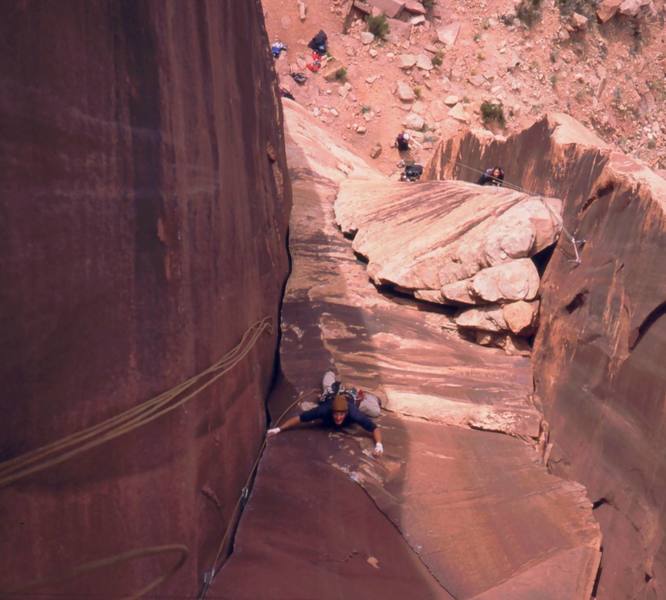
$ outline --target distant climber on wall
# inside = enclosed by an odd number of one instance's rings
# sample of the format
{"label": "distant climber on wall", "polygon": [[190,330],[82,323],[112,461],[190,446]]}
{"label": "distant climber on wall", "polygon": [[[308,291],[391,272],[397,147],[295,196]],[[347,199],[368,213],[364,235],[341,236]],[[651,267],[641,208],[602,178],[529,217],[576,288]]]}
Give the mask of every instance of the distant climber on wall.
{"label": "distant climber on wall", "polygon": [[497,166],[490,168],[486,169],[477,182],[478,185],[494,185],[499,187],[502,186],[504,178],[504,172],[502,168]]}
{"label": "distant climber on wall", "polygon": [[[353,389],[349,390],[342,390],[340,382],[336,382],[332,372],[327,372],[324,377],[324,394],[319,405],[287,420],[283,425],[267,430],[267,436],[272,437],[283,431],[293,428],[303,423],[319,421],[326,427],[340,429],[356,424],[372,434],[375,444],[372,455],[379,456],[383,454],[383,445],[380,431],[377,425],[367,415],[379,416],[380,410],[379,401],[374,395]],[[360,400],[360,407],[356,406],[355,400]]]}

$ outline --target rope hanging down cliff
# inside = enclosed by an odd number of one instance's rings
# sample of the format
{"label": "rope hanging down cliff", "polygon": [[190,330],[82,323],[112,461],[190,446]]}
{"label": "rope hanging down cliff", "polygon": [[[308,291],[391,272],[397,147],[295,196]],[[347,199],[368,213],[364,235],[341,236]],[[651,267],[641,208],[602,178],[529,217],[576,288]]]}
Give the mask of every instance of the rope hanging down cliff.
{"label": "rope hanging down cliff", "polygon": [[11,484],[30,475],[64,462],[86,451],[118,437],[155,420],[178,408],[207,388],[229,371],[248,355],[263,332],[272,330],[271,319],[266,317],[248,328],[237,345],[218,361],[203,371],[172,388],[110,419],[19,456],[0,463],[0,488]]}
{"label": "rope hanging down cliff", "polygon": [[[229,540],[229,536],[235,523],[240,519],[240,512],[249,498],[250,484],[254,476],[263,452],[266,446],[266,438],[264,438],[238,499],[231,513],[237,518],[232,518],[225,529],[214,559],[212,567],[203,573],[203,586],[201,591],[197,597],[197,600],[204,600],[209,588],[217,574],[225,562],[226,556],[223,556],[227,547]],[[297,397],[281,414],[272,424],[279,425],[284,417],[294,406],[308,396],[320,394],[318,389],[313,389],[308,391],[300,393]]]}

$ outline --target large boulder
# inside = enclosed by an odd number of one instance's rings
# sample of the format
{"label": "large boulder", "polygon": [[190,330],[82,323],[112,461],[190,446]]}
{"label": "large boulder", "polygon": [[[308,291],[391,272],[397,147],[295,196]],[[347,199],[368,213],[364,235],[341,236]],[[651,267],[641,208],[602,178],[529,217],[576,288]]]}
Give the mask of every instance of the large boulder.
{"label": "large boulder", "polygon": [[[553,198],[534,197],[508,189],[483,187],[462,182],[450,181],[398,185],[390,184],[368,186],[365,182],[347,181],[341,187],[335,205],[336,218],[344,232],[355,235],[353,246],[356,252],[368,259],[368,275],[378,285],[390,285],[425,302],[455,305],[491,305],[498,309],[497,330],[527,336],[533,334],[534,313],[523,324],[516,314],[511,327],[504,319],[499,305],[521,301],[530,302],[537,298],[540,282],[538,271],[531,257],[554,243],[561,229],[561,202]],[[463,320],[482,313],[468,313]]]}
{"label": "large boulder", "polygon": [[368,3],[373,7],[378,9],[389,18],[395,18],[401,13],[407,0],[368,0]]}
{"label": "large boulder", "polygon": [[624,0],[602,0],[597,6],[596,12],[597,16],[602,23],[609,21],[618,11]]}

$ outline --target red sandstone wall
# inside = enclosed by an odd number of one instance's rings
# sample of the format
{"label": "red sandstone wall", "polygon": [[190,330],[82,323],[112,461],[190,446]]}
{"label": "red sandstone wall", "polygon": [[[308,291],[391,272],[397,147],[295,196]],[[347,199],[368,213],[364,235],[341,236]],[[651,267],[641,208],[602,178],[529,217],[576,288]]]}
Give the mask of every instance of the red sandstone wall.
{"label": "red sandstone wall", "polygon": [[[192,2],[160,0],[79,0],[65,3],[30,0],[4,4],[0,26],[3,50],[0,54],[0,226],[0,334],[2,338],[0,368],[0,462],[120,413],[206,368],[234,346],[251,323],[267,315],[277,322],[281,291],[288,269],[285,240],[290,200],[282,135],[282,118],[259,0]],[[76,565],[134,549],[167,544],[185,544],[191,554],[183,567],[154,593],[180,595],[197,593],[203,571],[210,567],[222,534],[260,444],[265,426],[264,402],[275,366],[276,326],[230,374],[171,414],[58,466],[0,489],[0,592],[69,570]],[[137,590],[171,568],[179,555],[170,553],[123,562],[62,584],[33,590],[85,597],[117,597]]]}
{"label": "red sandstone wall", "polygon": [[585,483],[591,499],[599,504],[595,511],[604,535],[602,567],[596,595],[603,600],[666,598],[666,438],[664,434],[666,419],[666,281],[663,264],[666,247],[666,181],[623,155],[614,152],[575,122],[556,117],[545,119],[504,143],[483,143],[470,134],[442,145],[428,168],[429,177],[453,177],[473,181],[479,176],[468,168],[503,164],[508,180],[531,191],[565,199],[564,225],[579,239],[587,240],[581,252],[582,264],[574,264],[571,241],[562,236],[542,280],[541,326],[535,343],[534,372],[536,391],[551,429],[552,450],[548,464],[554,472]]}

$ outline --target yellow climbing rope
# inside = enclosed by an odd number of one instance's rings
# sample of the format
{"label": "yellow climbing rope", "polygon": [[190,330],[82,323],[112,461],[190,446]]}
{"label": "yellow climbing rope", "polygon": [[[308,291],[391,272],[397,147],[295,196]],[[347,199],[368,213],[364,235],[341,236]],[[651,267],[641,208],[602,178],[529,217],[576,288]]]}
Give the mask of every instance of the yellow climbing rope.
{"label": "yellow climbing rope", "polygon": [[[227,525],[220,543],[217,550],[210,573],[210,577],[207,581],[207,585],[199,598],[205,598],[207,589],[224,562],[221,558],[226,546],[234,522],[230,521]],[[249,485],[254,475],[266,444],[266,439],[265,437],[260,447],[254,462],[250,470],[244,486],[238,499],[231,513],[232,515],[236,514],[242,502],[246,501],[249,495]],[[274,426],[278,426],[284,417],[294,406],[305,398],[311,395],[318,395],[319,391],[316,388],[300,393],[297,397],[281,414],[273,423]]]}
{"label": "yellow climbing rope", "polygon": [[0,489],[30,475],[64,462],[86,451],[118,437],[155,420],[178,408],[207,388],[237,365],[251,350],[263,332],[272,330],[271,320],[268,316],[248,328],[239,343],[218,361],[200,373],[170,389],[110,419],[19,456],[0,463]]}

